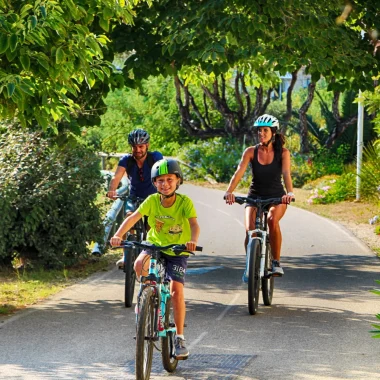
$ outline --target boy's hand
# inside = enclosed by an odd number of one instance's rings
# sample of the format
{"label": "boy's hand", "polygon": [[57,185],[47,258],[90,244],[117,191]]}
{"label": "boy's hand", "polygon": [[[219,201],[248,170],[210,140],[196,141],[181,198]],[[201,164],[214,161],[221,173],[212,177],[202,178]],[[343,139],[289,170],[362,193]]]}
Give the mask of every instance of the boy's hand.
{"label": "boy's hand", "polygon": [[121,237],[114,235],[116,236],[114,236],[110,239],[110,243],[112,247],[119,246],[121,245],[122,238],[119,238]]}
{"label": "boy's hand", "polygon": [[193,241],[190,241],[186,243],[186,249],[189,251],[193,251],[191,252],[195,251],[197,243]]}

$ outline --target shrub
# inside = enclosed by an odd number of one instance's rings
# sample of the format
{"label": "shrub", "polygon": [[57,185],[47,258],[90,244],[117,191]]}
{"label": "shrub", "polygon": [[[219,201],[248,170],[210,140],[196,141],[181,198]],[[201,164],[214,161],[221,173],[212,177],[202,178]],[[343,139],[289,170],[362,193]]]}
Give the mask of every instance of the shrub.
{"label": "shrub", "polygon": [[74,142],[71,147],[60,148],[44,138],[42,133],[18,130],[11,128],[0,136],[0,180],[2,185],[0,189],[0,213],[2,217],[2,227],[0,231],[0,259],[4,262],[8,262],[16,255],[38,260],[43,264],[55,266],[70,265],[87,254],[87,242],[98,240],[102,233],[102,225],[100,213],[95,204],[97,193],[102,183],[99,167],[99,158],[90,150],[78,142]]}
{"label": "shrub", "polygon": [[347,200],[354,199],[356,195],[356,174],[352,173],[346,173],[338,177],[332,178],[329,176],[321,181],[316,188],[311,191],[311,195],[309,199],[308,198],[308,203],[319,204],[325,204],[338,202]]}
{"label": "shrub", "polygon": [[[204,141],[198,141],[198,143],[190,144],[183,147],[179,154],[179,158],[195,167],[195,171],[186,170],[186,178],[190,179],[201,176],[209,175],[219,182],[229,182],[239,163],[243,150],[242,144],[234,140],[228,140],[221,138],[215,138],[214,140]],[[250,175],[249,170],[247,170],[240,184],[248,183],[248,180]]]}

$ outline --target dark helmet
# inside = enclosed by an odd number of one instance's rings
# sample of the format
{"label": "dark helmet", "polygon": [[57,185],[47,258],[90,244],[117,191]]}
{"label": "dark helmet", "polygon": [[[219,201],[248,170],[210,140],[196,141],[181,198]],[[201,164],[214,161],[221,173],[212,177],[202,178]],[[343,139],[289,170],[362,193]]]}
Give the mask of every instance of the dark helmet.
{"label": "dark helmet", "polygon": [[156,178],[157,177],[161,175],[168,174],[175,174],[179,179],[180,177],[180,184],[184,183],[183,182],[183,175],[180,167],[178,162],[173,159],[170,158],[166,159],[162,159],[154,163],[154,164],[151,170],[151,179],[154,186],[154,182]]}
{"label": "dark helmet", "polygon": [[150,140],[150,135],[145,130],[141,129],[136,129],[132,131],[131,131],[128,136],[128,142],[131,146],[143,144],[148,144]]}
{"label": "dark helmet", "polygon": [[255,121],[254,126],[256,128],[264,127],[265,126],[270,127],[274,135],[276,133],[278,128],[279,128],[279,122],[277,118],[271,115],[267,114],[263,114]]}

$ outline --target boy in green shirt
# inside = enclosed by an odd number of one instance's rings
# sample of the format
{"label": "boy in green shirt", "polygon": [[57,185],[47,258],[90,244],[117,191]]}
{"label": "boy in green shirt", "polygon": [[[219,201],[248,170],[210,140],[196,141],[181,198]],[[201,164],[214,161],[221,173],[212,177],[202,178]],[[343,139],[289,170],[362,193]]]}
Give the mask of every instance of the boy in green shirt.
{"label": "boy in green shirt", "polygon": [[[185,244],[188,251],[195,251],[200,231],[195,208],[190,198],[185,195],[176,192],[183,180],[182,172],[177,161],[172,159],[162,159],[154,164],[151,171],[152,184],[157,188],[158,193],[150,195],[135,212],[126,218],[110,242],[112,246],[119,246],[123,235],[144,215],[148,215],[148,222],[151,227],[147,235],[147,241],[156,245],[161,246],[172,244]],[[175,339],[176,358],[185,358],[190,354],[184,343],[184,326],[186,310],[184,296],[184,283],[188,254],[184,253],[178,256],[169,250],[163,254],[166,264],[166,273],[171,279],[170,284],[175,323],[177,332]],[[146,251],[142,251],[134,263],[134,267],[137,276],[147,276],[149,267],[149,255]]]}

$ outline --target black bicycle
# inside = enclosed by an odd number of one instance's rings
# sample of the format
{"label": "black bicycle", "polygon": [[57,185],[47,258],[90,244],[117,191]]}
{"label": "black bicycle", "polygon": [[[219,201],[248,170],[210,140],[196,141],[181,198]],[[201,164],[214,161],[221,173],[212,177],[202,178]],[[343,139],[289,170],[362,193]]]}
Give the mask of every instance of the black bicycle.
{"label": "black bicycle", "polygon": [[[141,250],[134,246],[123,246],[124,262],[123,270],[125,275],[124,301],[125,307],[131,307],[133,299],[136,279],[134,268],[134,263]],[[127,233],[124,237],[125,240],[132,242],[141,242],[146,239],[147,229],[146,223],[142,217]],[[122,215],[124,215],[123,220],[128,213],[136,210],[145,199],[132,196],[118,196],[116,197],[124,201],[123,211]]]}
{"label": "black bicycle", "polygon": [[272,264],[273,258],[269,239],[269,235],[267,222],[267,218],[270,206],[275,205],[282,204],[282,198],[260,199],[255,199],[247,197],[243,197],[235,196],[235,202],[239,204],[246,204],[256,208],[255,230],[248,231],[249,240],[247,246],[246,258],[247,262],[246,272],[248,275],[248,307],[250,315],[255,315],[258,309],[259,293],[261,286],[264,305],[268,306],[272,304],[274,288],[274,275],[272,275]]}
{"label": "black bicycle", "polygon": [[[147,276],[140,276],[140,288],[137,299],[136,330],[136,358],[135,363],[136,379],[141,380],[147,380],[150,376],[153,357],[153,349],[157,341],[161,340],[161,352],[163,365],[166,371],[173,372],[176,368],[178,364],[178,360],[175,354],[175,349],[174,340],[176,332],[172,311],[170,288],[170,281],[165,275],[165,263],[161,256],[160,251],[170,249],[178,255],[183,252],[195,254],[187,250],[185,245],[180,245],[172,244],[165,246],[159,246],[133,241],[123,241],[120,245],[124,248],[130,248],[147,249],[150,255],[149,272]],[[202,251],[202,247],[197,246],[195,251]]]}

